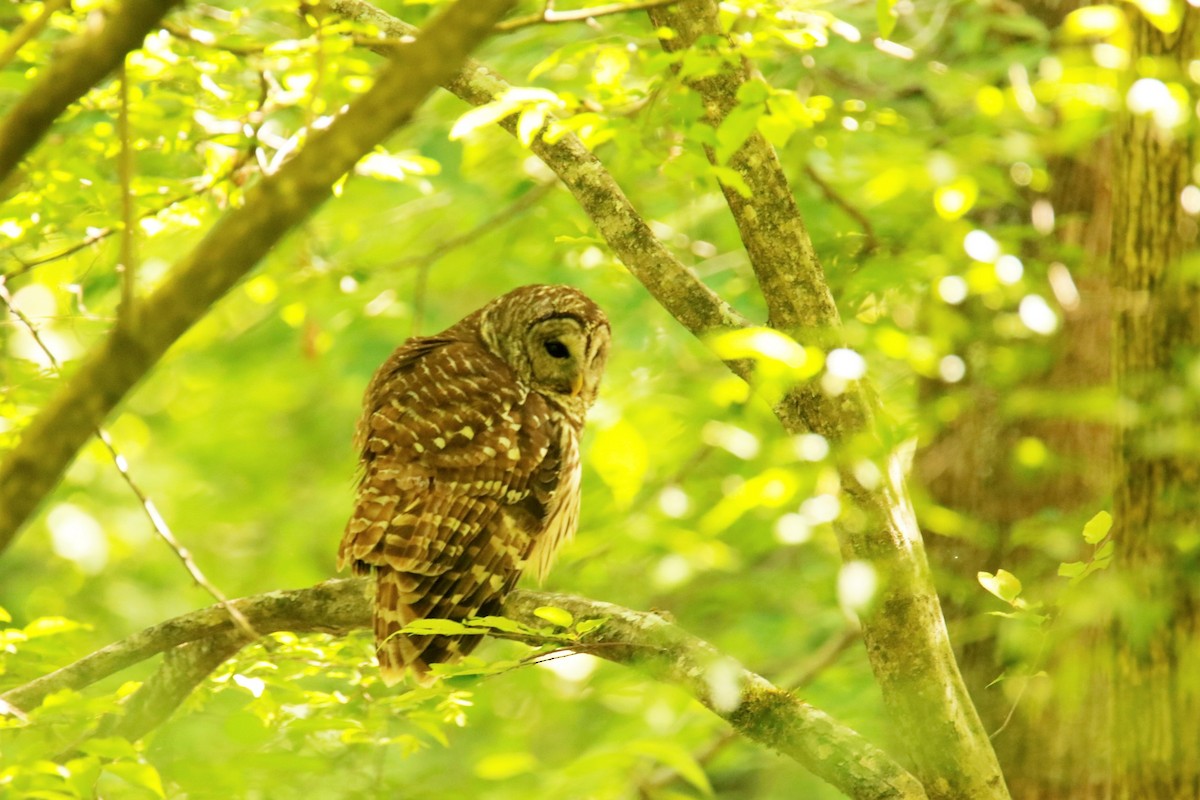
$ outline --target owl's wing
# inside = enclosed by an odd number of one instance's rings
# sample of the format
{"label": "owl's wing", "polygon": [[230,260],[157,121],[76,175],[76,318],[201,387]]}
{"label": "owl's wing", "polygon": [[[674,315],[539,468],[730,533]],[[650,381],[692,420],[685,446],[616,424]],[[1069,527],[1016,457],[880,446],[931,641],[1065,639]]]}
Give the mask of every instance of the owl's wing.
{"label": "owl's wing", "polygon": [[564,423],[551,430],[554,441],[535,473],[529,498],[524,504],[528,509],[532,501],[536,501],[535,511],[542,521],[540,533],[531,542],[525,558],[540,583],[548,573],[558,549],[575,534],[578,524],[580,506],[582,469],[578,443],[578,432],[569,424]]}
{"label": "owl's wing", "polygon": [[501,506],[524,502],[551,443],[543,430],[545,403],[532,403],[502,361],[471,343],[418,339],[399,349],[377,373],[368,391],[358,433],[363,471],[356,506],[339,551],[339,568],[350,562],[359,573],[378,565],[417,575],[436,575],[446,572],[476,533],[491,521]]}
{"label": "owl's wing", "polygon": [[376,635],[384,679],[393,682],[411,665],[421,674],[429,664],[467,653],[479,638],[397,636],[402,625],[420,618],[461,619],[481,611],[488,614],[518,578],[544,520],[545,463],[551,447],[546,405],[540,396],[525,393],[504,363],[474,345],[458,342],[431,344],[419,340],[403,347],[379,370],[369,389],[358,436],[364,470],[356,505],[339,550],[339,568],[349,562],[357,573],[376,573]]}

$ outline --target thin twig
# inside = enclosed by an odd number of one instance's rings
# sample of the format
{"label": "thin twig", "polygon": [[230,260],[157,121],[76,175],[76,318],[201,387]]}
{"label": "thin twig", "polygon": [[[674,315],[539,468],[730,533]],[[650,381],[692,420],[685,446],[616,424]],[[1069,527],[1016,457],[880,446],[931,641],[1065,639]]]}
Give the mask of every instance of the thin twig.
{"label": "thin twig", "polygon": [[662,7],[676,4],[680,0],[640,0],[639,2],[623,3],[614,3],[569,11],[554,11],[549,2],[541,12],[511,19],[499,23],[494,29],[498,32],[507,32],[540,24],[549,24],[585,21],[598,17]]}
{"label": "thin twig", "polygon": [[[245,617],[203,573],[193,559],[189,550],[180,543],[153,502],[134,479],[129,470],[128,461],[117,449],[108,431],[101,426],[93,430],[108,452],[120,475],[138,500],[157,535],[171,548],[195,582],[212,596],[227,612],[241,631],[252,641],[261,638]],[[30,334],[36,344],[45,356],[49,365],[56,374],[61,374],[61,364],[42,337],[36,324],[16,306],[4,282],[0,279],[0,300]]]}
{"label": "thin twig", "polygon": [[1031,674],[1027,675],[1007,714],[1002,722],[989,736],[989,740],[994,740],[1009,726],[1017,711],[1031,682],[1037,677],[1046,654],[1050,631],[1057,620],[1057,616],[1051,618],[1050,623],[1041,631],[1042,637],[1038,650],[1032,663],[1033,667]]}
{"label": "thin twig", "polygon": [[412,335],[418,335],[423,322],[426,300],[426,292],[429,272],[436,262],[451,252],[472,243],[493,230],[528,210],[553,191],[558,183],[552,181],[536,185],[508,206],[466,232],[449,238],[435,245],[424,253],[399,260],[393,267],[416,267],[418,271],[415,281],[413,297]]}
{"label": "thin twig", "polygon": [[205,47],[242,56],[263,54],[266,49],[266,45],[237,45],[218,42],[211,32],[198,28],[194,28],[168,21],[164,21],[160,27],[174,37]]}
{"label": "thin twig", "polygon": [[826,181],[819,174],[811,165],[806,164],[804,168],[806,176],[817,186],[825,197],[840,208],[853,219],[862,228],[864,240],[860,255],[867,256],[877,251],[879,244],[874,227],[869,218],[860,210],[853,205]]}
{"label": "thin twig", "polygon": [[33,19],[28,21],[10,35],[0,53],[0,70],[9,64],[23,46],[37,36],[55,13],[69,5],[70,0],[49,0],[44,5],[39,15]]}
{"label": "thin twig", "polygon": [[117,321],[132,323],[133,300],[136,275],[135,235],[135,200],[132,187],[133,168],[133,146],[129,116],[129,97],[127,59],[118,68],[118,114],[117,125],[120,148],[117,165],[121,200],[120,206],[122,215],[120,249],[117,271],[121,284],[121,290]]}

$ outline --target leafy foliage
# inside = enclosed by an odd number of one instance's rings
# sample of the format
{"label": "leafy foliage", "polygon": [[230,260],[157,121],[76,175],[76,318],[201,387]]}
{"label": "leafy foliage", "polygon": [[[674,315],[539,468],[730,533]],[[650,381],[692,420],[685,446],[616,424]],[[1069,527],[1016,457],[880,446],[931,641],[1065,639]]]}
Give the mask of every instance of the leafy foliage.
{"label": "leafy foliage", "polygon": [[[731,42],[715,50],[664,54],[643,14],[607,14],[591,23],[529,25],[497,37],[476,54],[519,86],[494,104],[469,109],[443,95],[337,185],[334,197],[183,339],[112,420],[110,431],[136,480],[215,584],[231,597],[326,579],[352,494],[351,426],[370,372],[405,336],[435,331],[504,290],[525,282],[572,282],[613,317],[614,353],[585,444],[583,528],[550,577],[550,586],[638,608],[660,608],[757,671],[786,683],[821,645],[853,624],[854,610],[839,593],[840,556],[830,525],[855,513],[838,500],[845,466],[866,486],[914,437],[933,454],[914,470],[919,519],[936,544],[995,551],[998,562],[938,572],[957,635],[1000,631],[1000,660],[1036,667],[1042,642],[995,626],[1036,626],[1055,567],[1073,586],[1112,562],[1111,518],[1097,514],[1082,530],[1091,557],[1076,562],[1079,527],[1097,499],[1082,496],[1015,520],[956,508],[939,489],[940,442],[980,415],[994,415],[1021,433],[985,445],[1004,453],[1002,484],[1020,487],[1087,470],[1072,454],[1057,452],[1045,425],[1056,421],[1113,422],[1115,404],[1106,391],[1048,392],[1039,381],[1064,354],[1062,331],[1095,273],[1080,238],[1053,234],[1079,222],[1074,209],[1051,206],[1051,165],[1095,146],[1119,96],[1124,23],[1099,7],[1075,11],[1058,27],[1018,6],[755,2],[721,5]],[[833,797],[828,787],[748,743],[710,749],[721,725],[686,697],[581,654],[529,653],[510,620],[416,623],[412,631],[492,634],[492,639],[433,688],[385,688],[374,673],[368,638],[276,635],[225,663],[165,726],[137,744],[91,732],[150,672],[140,667],[83,694],[54,695],[26,718],[0,709],[0,797],[537,797]],[[148,290],[256,180],[272,172],[369,85],[381,60],[363,47],[378,31],[292,0],[184,5],[127,60],[139,291]],[[777,147],[847,325],[841,354],[761,327],[707,342],[719,358],[755,360],[757,396],[681,330],[610,254],[566,191],[542,189],[551,178],[527,147],[571,131],[598,154],[669,248],[750,320],[766,316],[720,190],[749,191],[728,158],[755,131]],[[92,444],[0,567],[0,689],[19,685],[133,631],[208,602],[153,533],[102,445]],[[4,286],[68,374],[112,327],[119,300],[118,84],[108,80],[73,105],[24,164],[22,178],[0,209]],[[866,373],[878,387],[883,446],[781,434],[767,404],[800,381],[836,394]],[[61,380],[28,330],[12,316],[0,331],[0,445],[10,447]],[[852,651],[821,672],[804,696],[881,743],[888,735],[864,657]],[[99,2],[62,9],[0,71],[0,108],[20,97]],[[687,82],[747,56],[761,70],[714,130]],[[604,623],[547,606],[538,613],[566,649]],[[439,3],[392,2],[380,6],[419,25]],[[45,4],[4,4],[5,29],[30,23]],[[979,603],[976,579],[1011,611]],[[515,139],[493,124],[516,115]]]}

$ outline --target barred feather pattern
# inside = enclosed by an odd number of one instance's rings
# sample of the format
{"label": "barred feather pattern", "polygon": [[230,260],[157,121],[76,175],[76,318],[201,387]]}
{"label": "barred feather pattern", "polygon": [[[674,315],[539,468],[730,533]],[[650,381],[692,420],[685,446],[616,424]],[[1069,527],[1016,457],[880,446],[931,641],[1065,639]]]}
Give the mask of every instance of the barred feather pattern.
{"label": "barred feather pattern", "polygon": [[[451,662],[469,653],[481,637],[406,634],[403,626],[418,619],[459,619],[496,614],[526,568],[544,578],[559,546],[573,535],[578,525],[581,469],[579,439],[586,411],[594,401],[607,353],[609,328],[602,311],[575,289],[559,286],[532,286],[514,290],[436,336],[409,339],[381,366],[368,387],[356,436],[362,471],[355,506],[339,547],[339,567],[375,576],[374,632],[381,675],[390,686],[412,670],[421,681],[433,663]],[[562,352],[546,343],[564,343]]]}

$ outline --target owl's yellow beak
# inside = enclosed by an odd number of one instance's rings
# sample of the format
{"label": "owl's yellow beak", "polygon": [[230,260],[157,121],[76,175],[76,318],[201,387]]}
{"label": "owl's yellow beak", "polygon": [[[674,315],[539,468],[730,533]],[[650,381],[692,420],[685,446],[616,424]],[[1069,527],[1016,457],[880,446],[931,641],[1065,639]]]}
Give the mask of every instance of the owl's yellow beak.
{"label": "owl's yellow beak", "polygon": [[578,397],[584,385],[584,377],[581,373],[572,378],[571,383],[571,397]]}

